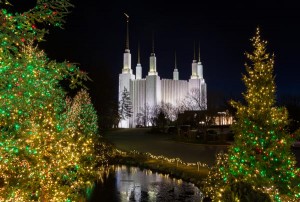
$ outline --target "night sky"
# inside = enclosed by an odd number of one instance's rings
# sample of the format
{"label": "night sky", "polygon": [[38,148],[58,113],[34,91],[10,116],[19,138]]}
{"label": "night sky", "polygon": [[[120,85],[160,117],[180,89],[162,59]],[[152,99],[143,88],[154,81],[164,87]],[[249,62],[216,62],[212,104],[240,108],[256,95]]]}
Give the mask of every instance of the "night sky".
{"label": "night sky", "polygon": [[268,50],[275,53],[275,70],[278,95],[288,94],[299,95],[300,83],[300,63],[299,59],[300,53],[300,8],[296,3],[275,1],[162,1],[111,1],[87,0],[73,0],[75,7],[67,18],[64,30],[52,29],[41,46],[51,58],[60,61],[64,59],[78,63],[82,69],[88,72],[93,81],[87,84],[93,93],[93,99],[100,100],[111,90],[110,96],[117,97],[118,75],[121,71],[125,42],[126,24],[125,11],[130,17],[130,49],[132,56],[132,67],[135,71],[137,60],[137,45],[139,40],[141,47],[141,61],[143,69],[143,77],[147,74],[149,66],[149,58],[151,50],[152,32],[155,37],[155,51],[157,59],[157,70],[161,78],[171,78],[174,67],[174,51],[176,51],[180,79],[189,79],[191,72],[191,64],[193,57],[193,43],[200,41],[201,51],[201,60],[204,67],[204,77],[208,86],[208,92],[215,92],[230,96],[240,95],[244,88],[240,75],[245,71],[244,63],[246,62],[245,51],[252,52],[249,39],[254,35],[256,27],[260,27],[263,38],[269,42]]}

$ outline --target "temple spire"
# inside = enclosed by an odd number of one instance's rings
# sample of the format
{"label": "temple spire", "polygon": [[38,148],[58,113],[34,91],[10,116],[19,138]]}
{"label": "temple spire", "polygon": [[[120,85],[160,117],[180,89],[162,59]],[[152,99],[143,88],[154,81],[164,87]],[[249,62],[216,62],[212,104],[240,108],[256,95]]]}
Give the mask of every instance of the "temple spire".
{"label": "temple spire", "polygon": [[127,26],[126,37],[125,49],[128,50],[129,50],[129,15],[125,13],[124,14],[126,17]]}
{"label": "temple spire", "polygon": [[194,40],[194,59],[192,60],[196,60],[196,44]]}
{"label": "temple spire", "polygon": [[[125,49],[123,57],[123,66],[122,73],[126,74],[128,73],[132,74],[131,63],[131,56],[129,48],[129,17],[125,12],[124,14],[126,17],[127,27],[126,34]],[[128,88],[128,86],[125,87]]]}
{"label": "temple spire", "polygon": [[179,80],[179,73],[177,67],[177,63],[176,50],[174,55],[175,59],[174,57],[175,61],[175,67],[173,73],[173,80]]}
{"label": "temple spire", "polygon": [[152,54],[154,54],[154,49],[155,51],[154,46],[154,32],[152,32]]}
{"label": "temple spire", "polygon": [[175,61],[175,69],[177,69],[177,63],[176,50],[175,52],[175,59],[174,57]]}
{"label": "temple spire", "polygon": [[196,79],[198,78],[197,71],[197,67],[196,52],[196,44],[194,40],[194,55],[192,63],[192,70],[191,79]]}
{"label": "temple spire", "polygon": [[138,42],[138,59],[137,63],[140,64],[140,42]]}
{"label": "temple spire", "polygon": [[202,61],[200,59],[200,42],[199,40],[198,49],[198,62]]}
{"label": "temple spire", "polygon": [[138,59],[136,67],[136,77],[137,81],[138,79],[142,79],[142,67],[140,63],[140,42],[138,42]]}
{"label": "temple spire", "polygon": [[156,59],[154,51],[154,32],[152,32],[152,52],[150,56],[150,66],[149,70],[148,75],[158,75],[156,69]]}
{"label": "temple spire", "polygon": [[200,42],[199,40],[198,47],[198,59],[197,70],[197,74],[199,79],[203,79],[203,68],[200,58]]}

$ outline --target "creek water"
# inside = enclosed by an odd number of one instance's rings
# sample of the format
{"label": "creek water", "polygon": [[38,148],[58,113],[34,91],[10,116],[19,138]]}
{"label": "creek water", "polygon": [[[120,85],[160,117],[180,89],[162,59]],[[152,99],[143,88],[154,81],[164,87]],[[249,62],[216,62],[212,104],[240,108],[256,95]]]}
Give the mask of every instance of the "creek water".
{"label": "creek water", "polygon": [[118,166],[113,169],[107,177],[103,181],[96,184],[90,197],[89,202],[172,202],[178,202],[182,201],[187,202],[198,202],[202,201],[203,195],[200,190],[191,183],[185,182],[184,181],[172,178],[167,175],[156,173],[149,170],[142,170],[136,167]]}

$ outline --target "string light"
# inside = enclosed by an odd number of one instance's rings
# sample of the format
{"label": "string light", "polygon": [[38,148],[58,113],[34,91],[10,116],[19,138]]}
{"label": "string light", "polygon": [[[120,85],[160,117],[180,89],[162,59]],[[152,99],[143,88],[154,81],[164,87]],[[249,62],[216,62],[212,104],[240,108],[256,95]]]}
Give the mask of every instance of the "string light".
{"label": "string light", "polygon": [[96,176],[104,172],[101,166],[107,162],[104,152],[106,145],[98,141],[97,117],[87,92],[82,89],[73,99],[69,98],[66,101],[66,93],[60,84],[61,80],[69,80],[71,88],[83,85],[82,81],[88,79],[87,75],[76,66],[66,61],[61,63],[49,59],[43,51],[39,50],[36,43],[42,40],[47,32],[45,28],[39,28],[42,23],[62,27],[63,17],[68,13],[68,9],[72,6],[68,0],[57,1],[53,0],[37,0],[35,7],[23,13],[12,13],[10,7],[5,8],[7,1],[0,0],[0,21],[0,132],[0,201],[79,201],[85,198],[87,188],[92,186]]}
{"label": "string light", "polygon": [[[267,41],[261,40],[259,28],[254,36],[251,40],[254,49],[253,53],[246,53],[246,57],[250,60],[250,64],[246,64],[246,69],[247,73],[242,78],[246,87],[246,92],[243,94],[247,105],[232,101],[231,103],[237,110],[237,122],[232,126],[235,133],[235,140],[233,144],[229,149],[228,154],[223,157],[218,157],[216,166],[209,175],[206,181],[206,193],[217,201],[224,201],[225,193],[235,184],[243,182],[249,184],[252,189],[258,192],[268,194],[273,201],[300,201],[300,190],[299,169],[296,168],[296,163],[295,158],[290,150],[292,144],[295,139],[285,129],[288,123],[288,114],[286,109],[275,107],[275,86],[273,69],[274,65],[274,56],[266,52]],[[239,200],[238,195],[234,200]]]}
{"label": "string light", "polygon": [[193,163],[185,162],[179,158],[169,158],[162,155],[156,156],[158,155],[154,155],[148,152],[144,153],[139,152],[135,150],[134,150],[127,152],[122,151],[117,149],[115,149],[115,151],[116,153],[121,155],[122,156],[139,156],[141,155],[146,157],[146,158],[158,160],[162,162],[172,163],[176,164],[180,164],[185,166],[189,166],[198,167],[198,166],[202,168],[209,168],[209,166],[205,163],[199,162]]}

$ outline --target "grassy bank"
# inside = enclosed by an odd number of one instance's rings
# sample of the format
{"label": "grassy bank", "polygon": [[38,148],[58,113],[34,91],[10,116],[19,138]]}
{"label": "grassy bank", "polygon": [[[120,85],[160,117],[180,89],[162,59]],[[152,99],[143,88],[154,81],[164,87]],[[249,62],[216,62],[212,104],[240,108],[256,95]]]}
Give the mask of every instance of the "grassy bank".
{"label": "grassy bank", "polygon": [[203,179],[208,176],[209,167],[205,164],[201,164],[200,162],[192,163],[186,163],[178,158],[169,159],[169,158],[162,156],[155,156],[149,153],[142,153],[135,151],[127,152],[123,152],[116,149],[115,155],[110,160],[110,165],[123,165],[134,166],[138,167],[142,169],[149,169],[155,172],[166,174],[172,177],[186,181],[194,184],[201,189]]}

